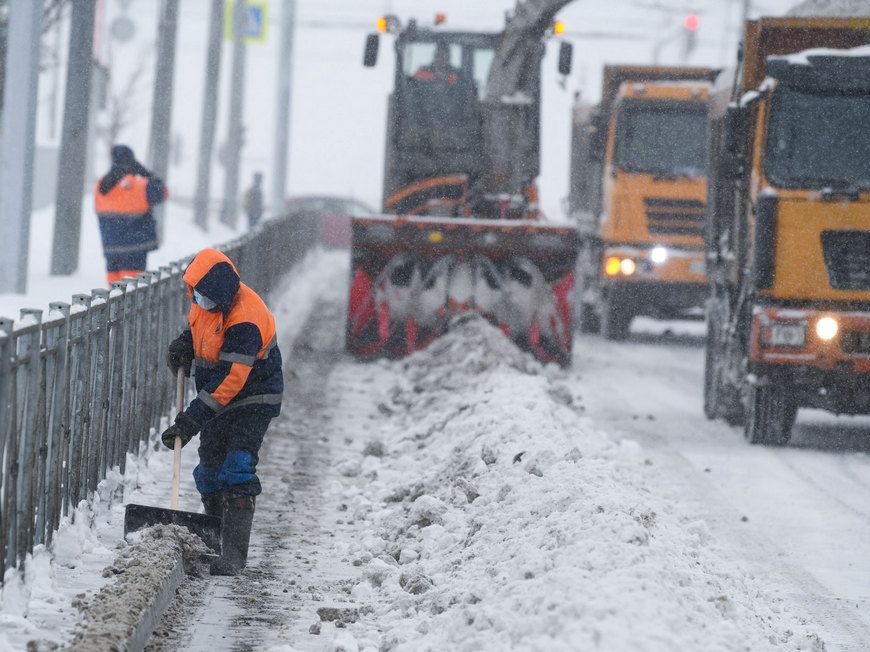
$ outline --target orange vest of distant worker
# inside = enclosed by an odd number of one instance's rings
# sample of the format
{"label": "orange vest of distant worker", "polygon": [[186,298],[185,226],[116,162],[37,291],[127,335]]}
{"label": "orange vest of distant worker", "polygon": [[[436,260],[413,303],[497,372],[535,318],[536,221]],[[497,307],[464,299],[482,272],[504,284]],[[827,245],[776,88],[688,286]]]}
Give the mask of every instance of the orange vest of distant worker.
{"label": "orange vest of distant worker", "polygon": [[158,245],[155,225],[147,195],[148,179],[141,176],[127,175],[105,194],[100,193],[98,184],[95,193],[95,209],[99,219],[103,247],[106,254],[122,254],[156,249]]}

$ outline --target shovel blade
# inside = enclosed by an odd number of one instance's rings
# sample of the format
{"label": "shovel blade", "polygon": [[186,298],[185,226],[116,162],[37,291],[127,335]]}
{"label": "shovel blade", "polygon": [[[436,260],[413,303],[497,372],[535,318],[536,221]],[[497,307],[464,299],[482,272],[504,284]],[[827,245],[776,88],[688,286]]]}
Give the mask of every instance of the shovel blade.
{"label": "shovel blade", "polygon": [[184,527],[202,539],[206,546],[213,550],[216,554],[221,554],[221,517],[189,512],[132,504],[128,504],[125,509],[124,532],[125,537],[131,532],[155,525],[178,525]]}

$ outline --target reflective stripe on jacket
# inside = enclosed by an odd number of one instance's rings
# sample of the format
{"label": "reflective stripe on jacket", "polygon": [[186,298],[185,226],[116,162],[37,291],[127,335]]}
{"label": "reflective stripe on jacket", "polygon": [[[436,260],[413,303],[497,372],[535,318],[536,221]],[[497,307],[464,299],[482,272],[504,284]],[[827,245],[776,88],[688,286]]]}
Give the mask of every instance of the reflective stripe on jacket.
{"label": "reflective stripe on jacket", "polygon": [[235,267],[225,255],[213,249],[206,249],[199,253],[190,264],[183,277],[191,296],[194,289],[218,304],[217,310],[208,311],[193,302],[188,315],[189,333],[195,357],[195,376],[198,395],[186,411],[200,425],[226,410],[246,405],[259,405],[263,412],[277,416],[283,395],[283,378],[281,354],[277,345],[275,319],[262,300],[252,289],[241,283]]}

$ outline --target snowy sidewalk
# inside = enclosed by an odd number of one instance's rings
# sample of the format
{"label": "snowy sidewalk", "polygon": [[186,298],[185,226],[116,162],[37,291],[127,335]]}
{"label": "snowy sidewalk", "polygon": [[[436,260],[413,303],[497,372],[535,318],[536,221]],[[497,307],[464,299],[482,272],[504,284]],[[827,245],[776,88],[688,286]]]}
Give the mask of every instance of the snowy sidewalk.
{"label": "snowy sidewalk", "polygon": [[[148,505],[168,506],[173,455],[158,443],[138,456],[128,456],[127,474],[124,480],[113,474],[100,485],[99,496],[90,507],[83,504],[76,515],[75,523],[65,520],[50,549],[38,547],[22,580],[16,571],[8,572],[0,599],[0,650],[24,650],[30,641],[59,643],[69,639],[79,617],[76,605],[82,596],[91,596],[111,580],[102,574],[125,544],[123,540],[124,505],[117,500],[118,491],[123,484],[125,501]],[[304,325],[319,293],[332,286],[341,285],[346,268],[346,253],[314,250],[299,264],[275,294],[285,300],[276,307],[281,340],[292,342]],[[202,507],[191,474],[197,462],[197,439],[183,450],[180,509],[198,512]]]}

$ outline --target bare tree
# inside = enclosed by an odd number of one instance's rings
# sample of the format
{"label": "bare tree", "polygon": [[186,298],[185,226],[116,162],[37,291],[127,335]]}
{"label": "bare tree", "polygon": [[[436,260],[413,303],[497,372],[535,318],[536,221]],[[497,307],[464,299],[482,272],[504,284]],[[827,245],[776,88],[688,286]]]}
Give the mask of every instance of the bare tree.
{"label": "bare tree", "polygon": [[137,115],[141,113],[141,104],[139,100],[139,94],[146,71],[149,67],[149,56],[140,56],[138,65],[129,76],[125,78],[125,84],[119,84],[114,78],[110,78],[106,109],[107,121],[103,134],[109,146],[116,144],[122,131],[132,123]]}

